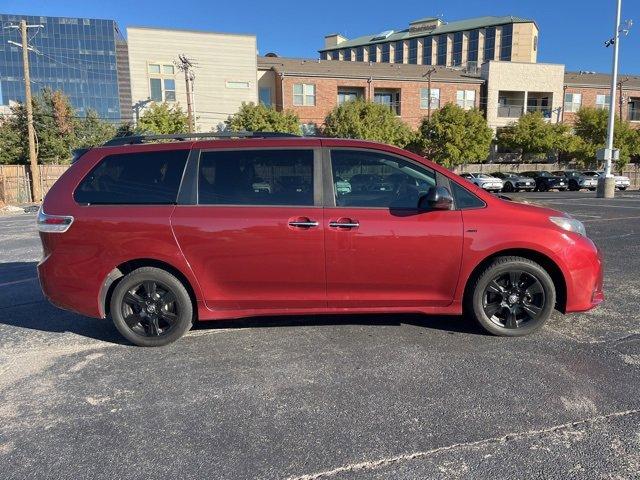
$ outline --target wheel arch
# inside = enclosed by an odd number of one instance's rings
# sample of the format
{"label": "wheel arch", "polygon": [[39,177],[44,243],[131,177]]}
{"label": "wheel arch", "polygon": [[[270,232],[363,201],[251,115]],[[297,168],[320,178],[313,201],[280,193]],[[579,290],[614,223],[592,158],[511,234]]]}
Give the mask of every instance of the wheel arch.
{"label": "wheel arch", "polygon": [[187,276],[178,268],[164,261],[151,258],[141,258],[126,261],[115,267],[106,277],[100,291],[99,305],[101,318],[105,318],[109,313],[111,297],[118,282],[126,275],[134,270],[143,267],[155,267],[167,271],[179,279],[186,289],[191,299],[194,313],[197,315],[197,299],[194,288]]}
{"label": "wheel arch", "polygon": [[566,310],[567,294],[567,286],[565,277],[561,269],[555,261],[548,256],[535,250],[524,248],[512,248],[498,251],[491,254],[485,258],[473,269],[466,282],[463,295],[463,305],[472,293],[471,288],[476,278],[485,268],[488,265],[497,258],[507,256],[517,256],[529,259],[541,265],[550,275],[556,290],[556,303],[555,308],[564,314]]}

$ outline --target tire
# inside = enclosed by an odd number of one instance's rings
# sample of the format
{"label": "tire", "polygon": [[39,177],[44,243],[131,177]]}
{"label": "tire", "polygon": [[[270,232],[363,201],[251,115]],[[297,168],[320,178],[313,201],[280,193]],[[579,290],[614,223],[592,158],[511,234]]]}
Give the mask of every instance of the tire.
{"label": "tire", "polygon": [[619,187],[620,192],[621,191],[625,191],[627,189],[626,185],[625,187]]}
{"label": "tire", "polygon": [[[540,329],[549,318],[555,306],[556,296],[555,286],[548,272],[536,262],[523,257],[507,256],[497,258],[476,276],[465,300],[465,313],[479,323],[482,328],[493,335],[515,337],[530,334]],[[512,286],[513,277],[519,287]]]}
{"label": "tire", "polygon": [[544,192],[545,192],[549,191],[549,187],[547,183],[545,182],[544,182],[539,185],[539,191]]}
{"label": "tire", "polygon": [[566,191],[568,189],[566,188],[559,188],[558,190],[562,192]]}
{"label": "tire", "polygon": [[579,191],[580,189],[578,183],[575,181],[570,181],[569,184],[569,190],[572,191]]}
{"label": "tire", "polygon": [[110,313],[114,324],[120,333],[128,340],[136,345],[146,347],[162,346],[173,342],[180,338],[191,328],[193,321],[193,306],[190,296],[182,282],[169,272],[155,267],[141,267],[131,272],[119,281],[114,289],[110,303]]}
{"label": "tire", "polygon": [[588,190],[590,191],[594,191],[597,189],[593,187],[589,187]]}
{"label": "tire", "polygon": [[511,182],[506,182],[503,187],[502,191],[507,193],[515,191],[514,188],[514,187]]}

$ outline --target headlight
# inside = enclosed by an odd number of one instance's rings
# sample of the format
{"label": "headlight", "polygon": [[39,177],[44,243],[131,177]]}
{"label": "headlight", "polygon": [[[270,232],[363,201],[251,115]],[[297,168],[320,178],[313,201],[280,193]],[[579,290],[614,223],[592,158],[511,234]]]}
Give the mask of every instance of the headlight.
{"label": "headlight", "polygon": [[549,217],[549,220],[561,228],[565,230],[577,233],[583,236],[586,236],[586,230],[583,223],[576,219],[569,217]]}

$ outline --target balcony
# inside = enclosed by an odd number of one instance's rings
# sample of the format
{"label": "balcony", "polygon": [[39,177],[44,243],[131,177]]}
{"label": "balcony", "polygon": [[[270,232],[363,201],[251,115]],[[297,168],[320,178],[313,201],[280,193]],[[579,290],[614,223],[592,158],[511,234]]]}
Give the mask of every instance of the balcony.
{"label": "balcony", "polygon": [[551,119],[552,110],[551,108],[547,106],[535,105],[528,105],[527,108],[527,113],[538,112],[542,113],[542,117]]}
{"label": "balcony", "polygon": [[524,107],[523,105],[498,105],[498,117],[507,118],[518,118],[523,115]]}

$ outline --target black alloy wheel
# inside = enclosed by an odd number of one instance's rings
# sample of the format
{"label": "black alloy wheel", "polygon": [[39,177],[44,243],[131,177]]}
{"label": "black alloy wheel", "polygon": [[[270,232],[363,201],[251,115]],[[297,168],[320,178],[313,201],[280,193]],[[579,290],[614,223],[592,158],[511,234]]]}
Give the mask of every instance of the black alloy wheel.
{"label": "black alloy wheel", "polygon": [[549,274],[541,265],[527,258],[514,256],[497,257],[476,275],[465,296],[465,313],[473,318],[489,333],[504,336],[521,336],[535,331],[542,327],[550,316],[555,306],[556,298],[555,286]]}
{"label": "black alloy wheel", "polygon": [[175,295],[169,287],[153,280],[146,280],[135,285],[125,293],[121,306],[123,318],[130,329],[141,336],[153,337],[167,334],[177,324],[179,307]]}
{"label": "black alloy wheel", "polygon": [[141,267],[129,273],[119,280],[112,293],[110,304],[110,313],[115,326],[122,335],[134,344],[141,346],[161,346],[173,342],[182,336],[191,328],[193,321],[193,306],[191,298],[185,287],[180,280],[167,271],[153,267]]}
{"label": "black alloy wheel", "polygon": [[512,270],[499,274],[492,279],[485,288],[483,295],[483,309],[488,318],[497,325],[504,328],[514,329],[524,325],[529,322],[537,320],[542,312],[545,302],[544,290],[539,280],[532,274],[517,270]]}

